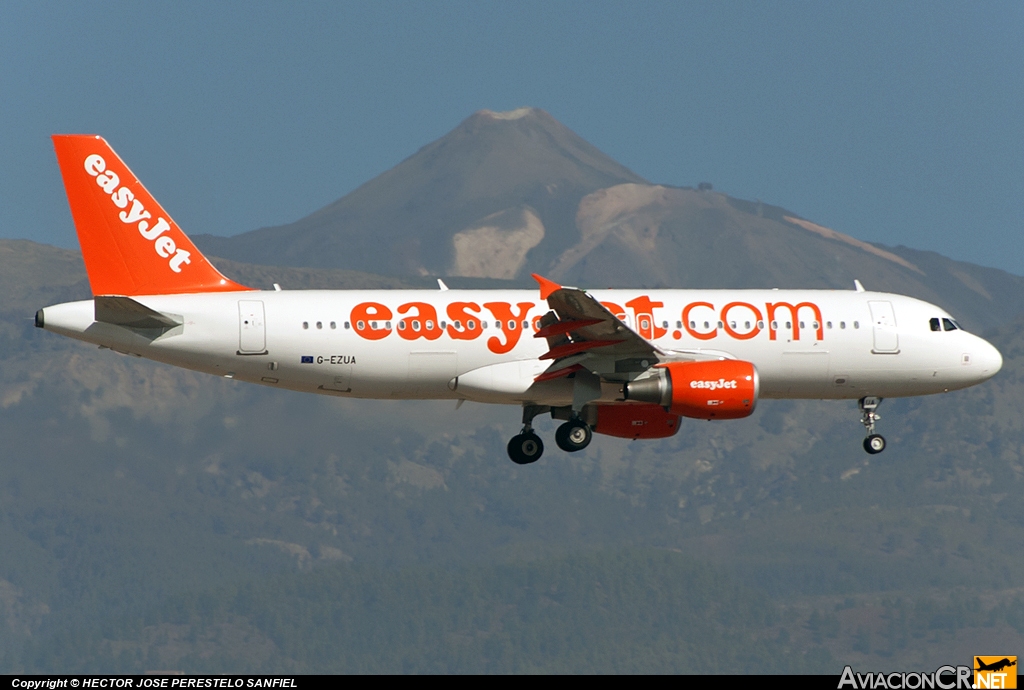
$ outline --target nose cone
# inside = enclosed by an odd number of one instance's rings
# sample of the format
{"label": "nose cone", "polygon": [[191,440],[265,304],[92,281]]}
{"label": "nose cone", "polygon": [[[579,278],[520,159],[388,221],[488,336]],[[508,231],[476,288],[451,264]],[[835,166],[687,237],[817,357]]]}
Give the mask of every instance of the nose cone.
{"label": "nose cone", "polygon": [[975,361],[977,370],[980,375],[981,380],[986,380],[994,376],[1000,371],[1003,363],[1003,359],[1000,352],[992,345],[986,341],[980,338],[975,356]]}

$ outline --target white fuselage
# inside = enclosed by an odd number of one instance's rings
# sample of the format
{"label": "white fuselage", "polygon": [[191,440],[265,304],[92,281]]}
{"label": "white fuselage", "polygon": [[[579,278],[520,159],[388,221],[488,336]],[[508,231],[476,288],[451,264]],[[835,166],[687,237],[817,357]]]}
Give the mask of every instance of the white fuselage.
{"label": "white fuselage", "polygon": [[[549,310],[536,291],[501,290],[271,291],[139,296],[132,299],[156,311],[176,317],[182,325],[162,331],[133,329],[95,321],[93,301],[60,304],[42,310],[46,330],[169,364],[264,385],[314,393],[365,398],[468,399],[492,403],[566,405],[572,402],[572,381],[565,379],[533,383],[551,362],[537,359],[549,349],[543,338],[533,338],[537,319]],[[932,330],[931,319],[951,319],[943,309],[909,297],[873,292],[801,290],[604,290],[590,293],[662,351],[714,353],[754,363],[759,373],[762,398],[828,398],[895,397],[936,393],[970,386],[993,376],[1003,363],[997,350],[983,339],[961,330]],[[608,384],[601,400],[611,402],[619,396],[617,386]]]}

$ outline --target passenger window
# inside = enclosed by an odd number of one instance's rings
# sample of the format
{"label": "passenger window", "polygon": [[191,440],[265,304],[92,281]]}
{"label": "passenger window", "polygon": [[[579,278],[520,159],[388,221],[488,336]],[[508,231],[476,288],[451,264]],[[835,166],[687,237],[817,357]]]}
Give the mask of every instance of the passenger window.
{"label": "passenger window", "polygon": [[829,321],[827,322],[826,323],[826,328],[828,329],[832,329],[832,323],[833,322]]}
{"label": "passenger window", "polygon": [[434,324],[432,320],[428,320],[424,323],[426,323],[426,330],[434,330]]}
{"label": "passenger window", "polygon": [[942,319],[944,330],[949,331],[957,330],[957,326],[955,325],[953,321],[947,318]]}
{"label": "passenger window", "polygon": [[516,326],[516,322],[511,320],[509,320],[507,325],[509,330],[515,330]]}
{"label": "passenger window", "polygon": [[764,322],[760,320],[757,322],[757,326],[759,329],[763,329],[764,327]]}
{"label": "passenger window", "polygon": [[803,329],[805,328],[805,322],[801,321],[799,323],[800,328]]}
{"label": "passenger window", "polygon": [[523,330],[527,330],[529,327],[529,322],[527,321],[523,321],[522,324],[522,328]]}
{"label": "passenger window", "polygon": [[356,323],[357,330],[363,330],[365,329],[365,325],[364,321],[360,320]]}
{"label": "passenger window", "polygon": [[412,323],[412,327],[414,331],[420,331],[421,327],[419,320],[413,320]]}
{"label": "passenger window", "polygon": [[669,323],[667,321],[663,321],[662,323],[662,327],[666,329],[669,327]]}
{"label": "passenger window", "polygon": [[777,330],[778,328],[778,322],[773,320],[771,323],[771,329],[773,330]]}
{"label": "passenger window", "polygon": [[933,332],[937,332],[941,331],[940,322],[940,318],[932,318],[929,320],[930,330]]}
{"label": "passenger window", "polygon": [[346,330],[350,329],[350,322],[346,321],[344,323],[344,327]]}
{"label": "passenger window", "polygon": [[445,329],[447,325],[446,321],[441,321],[439,324],[440,329],[443,330]]}
{"label": "passenger window", "polygon": [[461,330],[462,328],[461,321],[457,320],[453,322],[453,325],[456,330]]}
{"label": "passenger window", "polygon": [[[682,329],[682,323],[681,321],[677,321],[676,324],[676,328],[678,329]],[[692,321],[691,323],[691,328],[692,326]]]}
{"label": "passenger window", "polygon": [[308,329],[309,327],[309,323],[304,321],[302,325],[303,329]]}
{"label": "passenger window", "polygon": [[331,321],[330,324],[330,328],[332,329],[336,329],[337,326],[335,321]]}
{"label": "passenger window", "polygon": [[792,323],[787,321],[785,325],[786,329],[791,329],[792,327]]}
{"label": "passenger window", "polygon": [[475,326],[476,322],[471,320],[467,322],[467,328],[471,330],[475,329],[476,325]]}
{"label": "passenger window", "polygon": [[398,326],[399,330],[405,330],[406,328],[406,323],[403,319],[398,322]]}
{"label": "passenger window", "polygon": [[815,321],[813,322],[812,323],[812,329],[816,330],[819,329],[819,322]]}
{"label": "passenger window", "polygon": [[853,324],[854,329],[859,329],[859,321],[854,321]]}
{"label": "passenger window", "polygon": [[[392,326],[392,322],[388,321],[385,323],[385,327],[387,330],[391,330]],[[332,326],[333,328],[333,323]]]}
{"label": "passenger window", "polygon": [[846,324],[845,321],[841,321],[839,325],[840,329],[844,329],[846,328]]}

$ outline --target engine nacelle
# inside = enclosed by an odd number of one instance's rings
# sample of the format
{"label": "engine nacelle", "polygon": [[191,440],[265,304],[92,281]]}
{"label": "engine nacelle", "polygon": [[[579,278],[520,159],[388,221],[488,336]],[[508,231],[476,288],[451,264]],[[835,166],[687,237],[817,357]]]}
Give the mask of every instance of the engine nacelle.
{"label": "engine nacelle", "polygon": [[657,404],[672,414],[701,419],[735,419],[749,416],[755,408],[759,390],[759,377],[753,363],[736,360],[715,360],[700,362],[675,362],[656,365],[652,370],[653,376],[636,380],[623,385],[624,399]]}
{"label": "engine nacelle", "polygon": [[679,429],[680,417],[667,411],[658,404],[632,404],[598,405],[595,424],[591,427],[595,433],[630,439],[643,439],[665,438],[675,435]]}

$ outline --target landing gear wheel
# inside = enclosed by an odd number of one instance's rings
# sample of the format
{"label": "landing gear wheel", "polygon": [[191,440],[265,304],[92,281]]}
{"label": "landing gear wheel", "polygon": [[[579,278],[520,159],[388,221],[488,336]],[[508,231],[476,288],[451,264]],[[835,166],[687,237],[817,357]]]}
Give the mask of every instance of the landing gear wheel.
{"label": "landing gear wheel", "polygon": [[577,419],[578,420],[571,420],[558,427],[555,436],[557,445],[563,450],[567,452],[574,452],[582,450],[588,446],[592,439],[593,434],[589,426],[585,423]]}
{"label": "landing gear wheel", "polygon": [[524,465],[532,463],[538,460],[543,454],[543,443],[539,436],[538,436],[531,431],[525,432],[513,437],[509,442],[507,446],[507,451],[510,458],[513,462],[520,465]]}
{"label": "landing gear wheel", "polygon": [[867,436],[863,442],[863,446],[866,452],[873,455],[880,453],[886,448],[886,442],[884,437],[875,433],[875,426],[880,417],[877,412],[878,407],[882,401],[882,398],[874,396],[867,396],[860,399],[858,404],[862,414],[862,423],[865,429]]}
{"label": "landing gear wheel", "polygon": [[873,434],[864,439],[863,445],[866,452],[873,455],[880,453],[886,448],[886,442],[883,436],[877,434]]}

